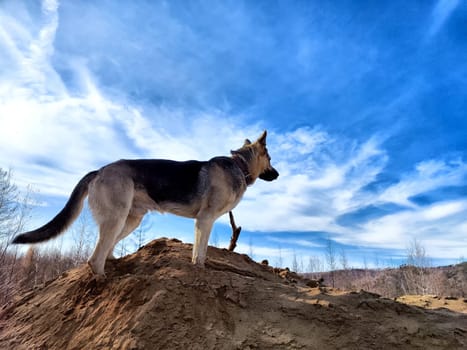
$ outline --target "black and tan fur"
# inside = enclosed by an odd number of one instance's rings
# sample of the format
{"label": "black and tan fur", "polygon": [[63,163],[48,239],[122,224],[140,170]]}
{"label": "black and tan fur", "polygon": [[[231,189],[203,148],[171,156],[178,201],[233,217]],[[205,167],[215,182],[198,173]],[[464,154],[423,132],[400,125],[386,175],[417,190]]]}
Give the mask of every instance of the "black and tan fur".
{"label": "black and tan fur", "polygon": [[206,161],[196,161],[192,160],[183,162],[156,159],[150,160],[120,160],[89,173],[80,180],[62,211],[48,223],[36,230],[20,234],[14,239],[12,243],[35,243],[45,241],[58,235],[67,229],[80,213],[87,194],[90,209],[99,228],[99,238],[94,251],[88,262],[93,272],[98,275],[104,275],[105,260],[113,258],[112,252],[116,244],[132,232],[140,223],[144,215],[149,211],[169,212],[178,215],[195,219],[195,238],[192,257],[192,263],[204,266],[208,242],[213,223],[222,215],[230,211],[238,204],[247,188],[258,178],[268,181],[276,179],[279,174],[270,164],[270,158],[266,146],[266,130],[259,139],[252,143],[248,139],[240,149],[231,152],[231,157],[216,157]]}

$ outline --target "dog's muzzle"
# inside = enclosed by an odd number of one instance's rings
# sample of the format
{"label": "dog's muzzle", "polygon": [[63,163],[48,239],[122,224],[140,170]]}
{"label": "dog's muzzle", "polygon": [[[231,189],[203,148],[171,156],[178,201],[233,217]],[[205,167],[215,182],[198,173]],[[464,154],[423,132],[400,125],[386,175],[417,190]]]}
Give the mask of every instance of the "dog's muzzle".
{"label": "dog's muzzle", "polygon": [[266,181],[272,181],[278,178],[279,174],[276,169],[275,169],[271,167],[271,168],[266,169],[264,172],[259,175],[259,178]]}

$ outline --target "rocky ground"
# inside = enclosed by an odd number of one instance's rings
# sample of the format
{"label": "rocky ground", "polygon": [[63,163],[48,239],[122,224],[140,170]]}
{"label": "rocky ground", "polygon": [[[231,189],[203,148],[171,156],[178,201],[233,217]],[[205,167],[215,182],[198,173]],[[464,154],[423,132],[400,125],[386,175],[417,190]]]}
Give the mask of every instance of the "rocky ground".
{"label": "rocky ground", "polygon": [[0,310],[0,349],[279,349],[467,349],[467,316],[465,299],[445,299],[434,296],[416,297],[397,300],[386,299],[367,292],[346,292],[319,286],[292,273],[275,270],[268,266],[256,263],[246,256],[220,249],[209,247],[206,269],[193,266],[190,261],[192,246],[175,240],[157,239],[135,253],[107,264],[107,276],[105,280],[95,280],[86,265],[69,271],[58,278],[19,296],[14,303]]}

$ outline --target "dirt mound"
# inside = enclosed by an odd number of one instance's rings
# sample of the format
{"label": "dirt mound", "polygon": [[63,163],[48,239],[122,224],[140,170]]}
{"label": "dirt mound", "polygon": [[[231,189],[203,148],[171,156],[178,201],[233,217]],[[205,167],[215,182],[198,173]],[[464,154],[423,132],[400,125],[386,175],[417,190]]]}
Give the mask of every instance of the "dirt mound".
{"label": "dirt mound", "polygon": [[465,349],[467,345],[467,315],[446,310],[429,310],[396,302],[370,293],[341,292],[321,287],[310,288],[294,274],[274,272],[271,267],[255,263],[246,256],[209,246],[206,268],[202,269],[192,265],[190,261],[192,246],[175,240],[160,239],[152,242],[134,254],[107,264],[107,278],[103,281],[95,281],[86,266],[69,271],[56,279],[19,297],[15,304],[2,311],[0,325],[0,349],[396,349]]}

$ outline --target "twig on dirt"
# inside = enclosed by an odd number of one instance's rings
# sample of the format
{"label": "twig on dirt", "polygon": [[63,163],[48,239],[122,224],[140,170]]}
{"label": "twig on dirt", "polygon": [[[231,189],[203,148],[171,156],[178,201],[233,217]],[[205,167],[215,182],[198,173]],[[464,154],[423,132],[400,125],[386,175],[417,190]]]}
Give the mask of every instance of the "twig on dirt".
{"label": "twig on dirt", "polygon": [[229,211],[230,225],[231,223],[232,231],[232,235],[229,246],[228,250],[230,251],[234,251],[239,235],[241,231],[241,226],[237,227],[235,223],[232,211]]}

